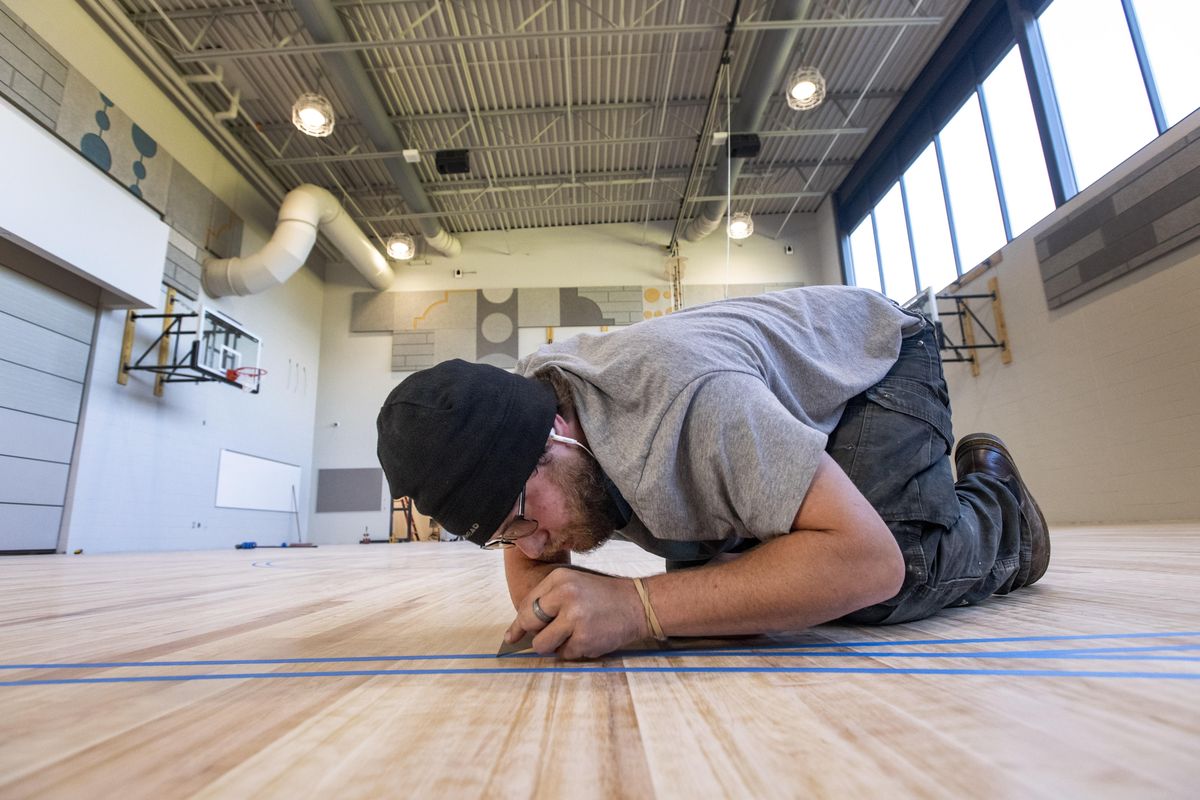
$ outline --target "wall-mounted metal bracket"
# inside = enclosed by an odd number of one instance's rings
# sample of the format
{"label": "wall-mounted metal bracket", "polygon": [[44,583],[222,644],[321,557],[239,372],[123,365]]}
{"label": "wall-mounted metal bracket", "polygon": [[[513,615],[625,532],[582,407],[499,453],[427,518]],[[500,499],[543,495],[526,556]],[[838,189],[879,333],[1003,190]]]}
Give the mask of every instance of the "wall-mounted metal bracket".
{"label": "wall-mounted metal bracket", "polygon": [[[196,337],[197,330],[184,330],[186,320],[197,320],[201,315],[196,311],[174,312],[175,290],[169,288],[163,314],[141,314],[129,310],[126,316],[117,382],[121,385],[127,385],[130,372],[141,371],[155,373],[154,395],[161,397],[165,383],[186,383],[219,382],[247,390],[242,383],[203,369],[199,365],[199,341]],[[162,331],[137,359],[131,360],[136,326],[138,319],[162,319]],[[145,362],[157,347],[156,363]],[[258,393],[259,389],[256,385],[250,392]]]}
{"label": "wall-mounted metal bracket", "polygon": [[[988,281],[988,293],[935,294],[928,290],[906,304],[906,308],[918,310],[932,318],[936,326],[943,363],[969,363],[973,377],[980,374],[980,350],[999,349],[1002,364],[1012,363],[1012,356],[997,279],[993,277]],[[968,301],[989,301],[992,314],[992,328],[987,325]],[[957,339],[947,332],[947,324],[943,318],[957,318]],[[982,343],[976,336],[976,325],[985,339]]]}

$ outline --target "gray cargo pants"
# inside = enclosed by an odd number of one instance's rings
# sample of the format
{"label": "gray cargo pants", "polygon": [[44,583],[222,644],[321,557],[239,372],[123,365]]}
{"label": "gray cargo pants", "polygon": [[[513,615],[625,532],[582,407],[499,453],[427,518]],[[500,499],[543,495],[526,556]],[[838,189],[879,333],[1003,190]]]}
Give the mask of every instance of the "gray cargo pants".
{"label": "gray cargo pants", "polygon": [[955,483],[949,457],[953,441],[950,405],[934,328],[930,324],[922,332],[904,339],[897,363],[881,381],[850,400],[825,449],[884,519],[900,546],[908,570],[901,591],[890,600],[848,615],[844,621],[861,624],[891,624],[924,618],[947,606],[974,604],[995,593],[1007,593],[1018,571],[1021,538],[1018,500],[1002,480],[975,472]]}

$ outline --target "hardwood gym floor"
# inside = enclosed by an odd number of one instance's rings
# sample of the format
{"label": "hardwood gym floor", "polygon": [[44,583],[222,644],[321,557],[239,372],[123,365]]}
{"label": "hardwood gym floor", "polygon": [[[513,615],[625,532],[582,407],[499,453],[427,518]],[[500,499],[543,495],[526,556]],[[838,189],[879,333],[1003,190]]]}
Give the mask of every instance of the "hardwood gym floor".
{"label": "hardwood gym floor", "polygon": [[[1200,768],[1200,525],[1056,529],[1051,569],[1036,587],[918,623],[888,628],[823,627],[771,642],[679,643],[673,652],[631,652],[597,662],[569,664],[525,654],[493,657],[512,614],[497,555],[457,543],[322,547],[318,549],[29,557],[0,559],[0,797],[540,797],[1195,797]],[[662,564],[628,545],[612,544],[585,562],[612,572],[647,575]]]}

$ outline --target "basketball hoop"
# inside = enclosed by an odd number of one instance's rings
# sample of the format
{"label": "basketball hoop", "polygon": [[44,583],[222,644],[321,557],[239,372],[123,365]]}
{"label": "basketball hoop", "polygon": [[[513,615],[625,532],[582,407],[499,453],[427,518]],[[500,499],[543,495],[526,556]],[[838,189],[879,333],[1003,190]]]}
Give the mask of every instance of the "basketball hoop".
{"label": "basketball hoop", "polygon": [[240,385],[246,390],[253,384],[252,391],[256,392],[259,384],[260,378],[266,374],[267,370],[263,368],[246,366],[232,369],[227,369],[225,374],[227,381]]}
{"label": "basketball hoop", "polygon": [[[257,395],[260,387],[260,379],[267,371],[258,366],[261,356],[261,340],[231,317],[214,309],[201,306],[197,310],[175,311],[174,290],[170,290],[164,314],[127,314],[122,344],[121,367],[118,374],[118,384],[127,384],[129,372],[142,371],[155,373],[155,396],[161,396],[162,386],[168,383],[194,383],[221,382]],[[131,360],[135,336],[135,322],[142,317],[159,320],[162,326],[161,335],[135,360]],[[194,320],[195,330],[184,330],[184,320]],[[149,361],[150,354],[157,349],[157,364]]]}

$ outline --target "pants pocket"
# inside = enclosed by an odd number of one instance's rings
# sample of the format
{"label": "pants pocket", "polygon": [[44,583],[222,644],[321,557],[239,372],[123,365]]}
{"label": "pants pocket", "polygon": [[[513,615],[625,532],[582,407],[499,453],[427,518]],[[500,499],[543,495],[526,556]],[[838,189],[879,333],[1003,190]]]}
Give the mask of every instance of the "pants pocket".
{"label": "pants pocket", "polygon": [[934,584],[930,582],[915,584],[907,594],[902,594],[899,601],[890,615],[879,624],[897,624],[926,618],[946,607],[958,603],[978,581],[978,577],[962,577]]}
{"label": "pants pocket", "polygon": [[948,455],[953,442],[949,407],[936,396],[935,389],[920,381],[899,377],[887,377],[867,390],[862,411],[862,424],[849,477],[886,521],[919,521],[950,527],[958,519],[959,509]]}

